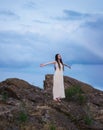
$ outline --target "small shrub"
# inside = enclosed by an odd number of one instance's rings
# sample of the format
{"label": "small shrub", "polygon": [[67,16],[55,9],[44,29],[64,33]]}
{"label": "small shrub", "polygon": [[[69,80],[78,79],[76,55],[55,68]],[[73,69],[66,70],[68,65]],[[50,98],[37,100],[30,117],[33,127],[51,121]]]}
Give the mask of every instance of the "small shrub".
{"label": "small shrub", "polygon": [[69,99],[78,94],[79,94],[83,93],[80,87],[78,86],[73,86],[65,90],[66,98]]}
{"label": "small shrub", "polygon": [[86,101],[86,97],[84,95],[80,94],[79,94],[77,98],[77,99],[79,103],[80,104],[84,104]]}
{"label": "small shrub", "polygon": [[86,98],[83,94],[83,91],[82,91],[80,86],[73,86],[65,90],[66,98],[68,100],[72,100],[76,101],[80,104],[82,104],[86,102]]}
{"label": "small shrub", "polygon": [[8,98],[8,94],[5,90],[4,92],[2,92],[1,96],[2,94],[2,99],[5,103],[6,102]]}
{"label": "small shrub", "polygon": [[50,130],[56,130],[56,126],[55,128],[54,124],[51,124],[50,126]]}
{"label": "small shrub", "polygon": [[19,117],[18,118],[21,123],[26,122],[28,120],[28,116],[26,112],[22,111],[19,113]]}
{"label": "small shrub", "polygon": [[93,121],[91,117],[91,116],[88,115],[84,117],[85,124],[90,125],[91,125]]}

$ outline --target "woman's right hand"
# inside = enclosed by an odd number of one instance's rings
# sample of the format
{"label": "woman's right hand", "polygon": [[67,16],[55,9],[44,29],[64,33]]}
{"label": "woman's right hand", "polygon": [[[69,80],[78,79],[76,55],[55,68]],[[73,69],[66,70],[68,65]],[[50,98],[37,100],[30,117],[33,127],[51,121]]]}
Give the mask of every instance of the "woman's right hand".
{"label": "woman's right hand", "polygon": [[40,67],[43,67],[44,65],[45,64],[40,64]]}

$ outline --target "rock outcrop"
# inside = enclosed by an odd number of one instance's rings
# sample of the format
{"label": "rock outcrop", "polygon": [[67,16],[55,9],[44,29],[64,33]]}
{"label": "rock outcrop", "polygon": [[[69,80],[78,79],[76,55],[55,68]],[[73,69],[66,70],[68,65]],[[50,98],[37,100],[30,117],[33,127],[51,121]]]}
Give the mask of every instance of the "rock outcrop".
{"label": "rock outcrop", "polygon": [[60,102],[54,102],[52,99],[52,93],[53,75],[46,75],[44,83],[44,89],[32,85],[23,80],[15,78],[8,79],[0,83],[0,130],[103,130],[103,92],[92,87],[92,86],[72,78],[64,76],[65,88],[66,98],[64,99]]}

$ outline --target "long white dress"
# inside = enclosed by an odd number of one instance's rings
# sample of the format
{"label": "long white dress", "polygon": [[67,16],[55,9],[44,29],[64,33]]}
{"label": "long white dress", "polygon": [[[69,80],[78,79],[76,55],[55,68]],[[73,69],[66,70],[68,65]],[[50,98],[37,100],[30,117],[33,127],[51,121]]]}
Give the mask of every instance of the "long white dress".
{"label": "long white dress", "polygon": [[60,70],[58,64],[57,61],[55,66],[56,68],[53,78],[53,99],[55,100],[57,98],[65,98],[65,94],[64,85],[63,70],[63,66],[60,62],[61,69]]}

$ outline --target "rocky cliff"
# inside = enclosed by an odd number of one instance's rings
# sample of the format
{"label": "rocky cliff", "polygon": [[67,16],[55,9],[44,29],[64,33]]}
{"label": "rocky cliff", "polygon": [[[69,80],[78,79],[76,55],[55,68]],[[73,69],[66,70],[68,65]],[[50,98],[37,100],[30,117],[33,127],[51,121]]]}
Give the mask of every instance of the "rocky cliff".
{"label": "rocky cliff", "polygon": [[14,78],[8,79],[0,83],[0,130],[103,130],[103,92],[94,88],[91,86],[87,84],[72,78],[64,76],[65,88],[66,98],[61,101],[63,102],[54,102],[52,99],[52,87],[53,75],[46,75],[45,78],[44,85],[44,89],[39,89],[41,88],[32,85],[23,80]]}

